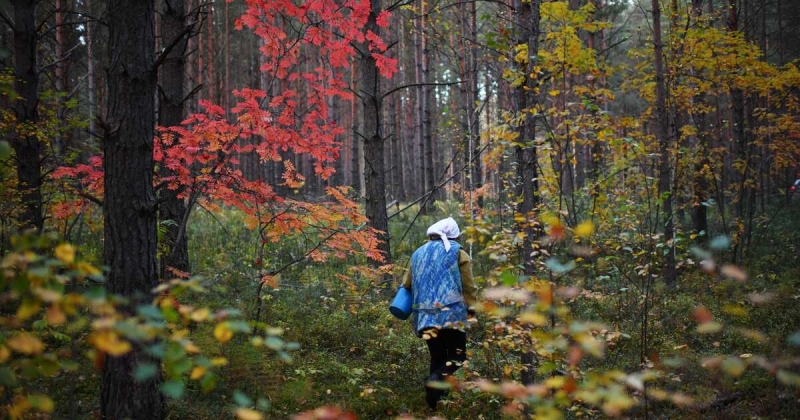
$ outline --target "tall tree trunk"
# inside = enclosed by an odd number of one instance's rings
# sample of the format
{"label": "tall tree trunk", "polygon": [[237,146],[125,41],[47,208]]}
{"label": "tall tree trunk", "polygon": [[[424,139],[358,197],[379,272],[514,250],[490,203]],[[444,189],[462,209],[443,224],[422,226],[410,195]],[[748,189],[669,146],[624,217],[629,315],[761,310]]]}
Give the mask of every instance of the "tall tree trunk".
{"label": "tall tree trunk", "polygon": [[[525,219],[518,228],[524,235],[520,252],[520,257],[524,273],[529,276],[535,273],[534,252],[534,244],[539,235],[535,223],[535,213],[539,205],[539,191],[537,170],[536,121],[527,111],[536,104],[535,92],[538,81],[530,76],[535,73],[536,59],[539,50],[540,16],[541,0],[532,0],[528,2],[515,0],[514,4],[517,15],[516,17],[517,45],[527,45],[529,58],[521,70],[525,75],[525,82],[515,90],[516,112],[525,115],[518,129],[519,135],[518,141],[521,145],[516,147],[518,196],[521,200],[518,205],[518,212]],[[536,357],[532,350],[527,350],[521,356],[526,368],[522,373],[522,381],[525,385],[535,383],[535,369]]]}
{"label": "tall tree trunk", "polygon": [[213,6],[213,0],[207,5],[207,38],[205,43],[207,56],[206,82],[207,86],[207,99],[219,103],[215,97],[214,68],[214,52],[213,41],[214,37]]}
{"label": "tall tree trunk", "polygon": [[[37,64],[37,49],[38,35],[36,31],[36,18],[37,2],[28,0],[14,0],[14,65],[15,89],[18,96],[12,107],[18,125],[33,128],[38,122],[38,104],[39,70]],[[41,164],[41,144],[35,134],[15,133],[11,138],[11,144],[16,154],[18,187],[22,206],[18,221],[22,230],[32,229],[41,234],[44,226]],[[36,130],[24,130],[31,133]]]}
{"label": "tall tree trunk", "polygon": [[224,65],[225,71],[224,89],[223,93],[224,97],[224,108],[226,113],[226,117],[228,117],[230,108],[230,68],[232,64],[230,61],[230,47],[232,36],[231,38],[229,27],[229,2],[225,0],[224,13],[225,23],[224,25],[225,37],[224,41],[225,45],[224,54],[225,52],[225,61]]}
{"label": "tall tree trunk", "polygon": [[[361,181],[363,172],[361,162],[362,149],[361,145],[363,140],[359,137],[359,127],[360,115],[358,111],[358,100],[356,96],[351,101],[352,132],[351,133],[351,171],[352,185],[354,189],[360,197],[364,197],[363,184]],[[351,69],[351,86],[356,86],[358,82],[358,71],[360,67],[358,60],[354,59]]]}
{"label": "tall tree trunk", "polygon": [[[709,184],[707,176],[711,166],[711,162],[708,153],[709,146],[708,135],[707,114],[705,110],[705,93],[700,93],[695,102],[701,108],[694,117],[697,133],[697,143],[695,147],[695,163],[693,171],[693,184],[692,217],[694,231],[700,243],[704,243],[709,235],[708,226],[707,207]],[[698,25],[703,24],[701,20],[703,11],[702,4],[703,0],[692,0],[692,15]]]}
{"label": "tall tree trunk", "polygon": [[[425,133],[424,116],[426,105],[425,101],[426,97],[424,87],[424,71],[423,69],[424,57],[423,51],[424,47],[424,20],[426,0],[419,0],[419,7],[420,13],[414,20],[415,67],[416,99],[416,117],[415,119],[416,135],[418,170],[418,183],[421,194],[428,193],[427,187],[430,183],[426,180],[427,176],[425,153]],[[422,212],[426,213],[427,206],[422,206]]]}
{"label": "tall tree trunk", "polygon": [[[525,235],[520,256],[524,269],[525,274],[532,275],[536,271],[533,257],[534,249],[534,243],[537,239],[538,233],[535,229],[535,212],[539,204],[538,177],[537,172],[536,123],[534,118],[526,111],[536,104],[535,91],[537,80],[528,76],[535,73],[535,58],[528,61],[524,69],[527,81],[515,90],[516,112],[526,114],[518,128],[520,146],[516,146],[518,196],[522,198],[517,211],[526,219],[521,229]],[[540,25],[540,10],[541,0],[535,0],[528,2],[516,0],[515,5],[517,16],[518,45],[527,44],[529,58],[538,56]]]}
{"label": "tall tree trunk", "polygon": [[[153,148],[156,84],[155,63],[154,0],[109,1],[107,11],[109,34],[109,66],[108,70],[107,129],[104,139],[104,263],[109,269],[106,286],[110,293],[122,295],[132,299],[127,309],[132,310],[138,302],[146,302],[151,289],[157,285],[156,251],[157,245],[155,197],[152,184],[154,171]],[[101,414],[105,419],[160,419],[165,417],[165,406],[159,387],[161,380],[160,371],[154,378],[140,382],[131,376],[139,364],[148,358],[143,351],[137,349],[121,357],[106,356],[102,375]]]}
{"label": "tall tree trunk", "polygon": [[[96,135],[95,111],[96,107],[95,87],[94,54],[94,37],[95,31],[93,22],[86,22],[86,29],[87,64],[87,72],[88,120],[88,130],[90,135]],[[91,0],[85,0],[85,7],[86,11],[90,16],[92,13]]]}
{"label": "tall tree trunk", "polygon": [[[737,190],[737,202],[733,205],[736,221],[736,238],[733,251],[735,261],[741,261],[745,231],[739,227],[747,226],[747,219],[748,202],[751,195],[748,180],[751,168],[750,163],[750,147],[747,137],[746,127],[747,123],[746,116],[746,101],[744,92],[738,88],[734,87],[730,89],[731,99],[731,126],[733,154],[733,161],[739,165],[734,165],[733,177]],[[739,32],[739,15],[736,0],[729,0],[728,32]]]}
{"label": "tall tree trunk", "polygon": [[438,192],[434,191],[436,181],[434,169],[435,155],[435,145],[433,133],[432,109],[434,106],[432,82],[430,69],[431,53],[429,46],[430,44],[427,33],[428,29],[428,25],[427,0],[422,0],[425,7],[423,11],[421,36],[422,38],[422,76],[423,84],[422,88],[423,92],[422,96],[423,104],[423,127],[425,150],[425,188],[426,192],[430,193],[426,206],[430,212],[433,208],[433,204],[439,196]]}
{"label": "tall tree trunk", "polygon": [[[186,24],[184,20],[185,10],[183,0],[163,0],[163,8],[161,16],[161,38],[165,48],[174,43],[174,47],[160,68],[161,75],[160,80],[161,92],[159,117],[161,126],[167,127],[180,125],[184,118],[184,89],[183,82],[186,71],[185,57],[187,41],[185,32]],[[169,272],[170,268],[188,273],[190,270],[187,233],[186,228],[190,211],[183,198],[178,197],[180,191],[165,188],[160,191],[162,203],[159,208],[159,219],[163,222],[167,222],[165,239],[168,246],[161,259],[160,274],[162,279],[173,277],[175,272]],[[161,169],[165,171],[170,171],[166,168]]]}
{"label": "tall tree trunk", "polygon": [[[391,258],[388,229],[388,220],[385,196],[384,141],[382,134],[383,130],[382,111],[382,96],[379,72],[375,61],[364,42],[361,46],[361,54],[359,66],[360,74],[360,82],[358,91],[361,97],[363,121],[360,136],[363,140],[364,148],[364,171],[366,206],[366,215],[369,220],[369,226],[379,231],[378,238],[380,242],[378,248],[383,254],[385,258],[384,263],[391,263]],[[371,31],[379,36],[381,32],[375,18],[382,9],[382,0],[370,0],[371,8],[365,31]],[[381,261],[371,260],[371,265],[380,265]]]}
{"label": "tall tree trunk", "polygon": [[468,146],[471,152],[469,155],[471,172],[471,183],[473,189],[480,188],[483,183],[481,160],[479,157],[481,147],[480,142],[480,116],[477,109],[477,105],[479,100],[478,77],[478,60],[477,15],[476,2],[473,1],[469,3],[470,27],[470,45],[468,57],[469,69],[469,91],[471,95],[467,110],[469,114],[470,131],[469,142]]}
{"label": "tall tree trunk", "polygon": [[455,174],[454,182],[463,184],[465,189],[472,189],[471,179],[472,169],[470,165],[470,159],[472,152],[472,134],[471,130],[472,118],[472,100],[471,83],[472,79],[470,70],[471,48],[468,44],[468,34],[470,34],[468,9],[467,2],[459,2],[458,17],[459,29],[457,62],[459,70],[458,101],[457,107],[458,111],[457,117],[459,133],[459,141],[454,144],[453,154],[459,153],[463,154],[453,162],[461,162],[468,168],[463,177],[459,173]]}
{"label": "tall tree trunk", "polygon": [[662,200],[664,219],[664,240],[667,251],[663,273],[664,279],[669,286],[675,286],[677,279],[674,240],[674,221],[672,205],[673,199],[671,177],[671,161],[670,157],[671,147],[669,128],[670,120],[666,102],[666,89],[661,26],[661,12],[659,0],[652,0],[654,51],[654,62],[656,82],[655,88],[656,92],[656,100],[657,138],[659,145],[659,195]]}

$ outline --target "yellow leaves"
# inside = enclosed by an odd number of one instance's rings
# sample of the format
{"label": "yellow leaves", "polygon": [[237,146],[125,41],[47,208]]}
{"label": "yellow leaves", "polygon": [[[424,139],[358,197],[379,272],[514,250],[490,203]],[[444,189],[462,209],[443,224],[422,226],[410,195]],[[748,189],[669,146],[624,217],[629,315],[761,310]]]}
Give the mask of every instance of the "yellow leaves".
{"label": "yellow leaves", "polygon": [[13,404],[10,407],[8,414],[11,418],[28,418],[24,415],[27,411],[34,410],[46,413],[52,412],[54,408],[54,404],[52,400],[49,396],[41,394],[34,394],[21,397],[15,400]]}
{"label": "yellow leaves", "polygon": [[191,341],[187,341],[183,343],[184,350],[188,353],[191,354],[196,354],[201,353],[201,349]]}
{"label": "yellow leaves", "polygon": [[19,353],[29,355],[41,353],[44,350],[45,346],[39,339],[28,333],[22,333],[9,338],[4,344],[13,351]]}
{"label": "yellow leaves", "polygon": [[519,322],[526,324],[531,324],[540,327],[546,326],[548,323],[548,319],[542,313],[536,312],[523,312],[519,317]]}
{"label": "yellow leaves", "polygon": [[623,393],[611,395],[602,406],[604,413],[610,416],[616,417],[621,416],[623,412],[629,409],[635,405],[635,400],[629,396]]}
{"label": "yellow leaves", "polygon": [[130,343],[124,340],[122,340],[116,332],[111,330],[95,331],[88,339],[89,343],[97,349],[113,356],[121,356],[131,351],[132,347]]}
{"label": "yellow leaves", "polygon": [[66,264],[71,264],[74,262],[75,254],[75,249],[72,245],[68,244],[60,244],[55,248],[54,253],[55,257],[63,263]]}
{"label": "yellow leaves", "polygon": [[200,366],[195,366],[192,370],[190,375],[190,379],[193,380],[197,380],[204,376],[207,371],[206,367]]}
{"label": "yellow leaves", "polygon": [[41,307],[41,303],[40,301],[27,298],[23,300],[18,309],[16,315],[19,320],[25,320],[29,318],[37,313]]}
{"label": "yellow leaves", "polygon": [[522,85],[525,81],[525,74],[516,70],[512,68],[505,68],[503,71],[503,79],[510,83],[510,87],[516,88]]}
{"label": "yellow leaves", "polygon": [[207,308],[201,308],[191,313],[190,318],[191,320],[196,322],[200,322],[204,321],[209,318],[210,314],[210,310]]}
{"label": "yellow leaves", "polygon": [[5,363],[10,357],[10,350],[4,345],[0,345],[0,363]]}
{"label": "yellow leaves", "polygon": [[742,358],[735,356],[729,356],[724,359],[721,364],[722,370],[727,374],[733,377],[737,377],[741,376],[744,372],[746,367],[744,360]]}
{"label": "yellow leaves", "polygon": [[529,60],[528,49],[528,45],[523,43],[524,44],[519,44],[514,47],[515,52],[514,61],[520,64],[527,64]]}
{"label": "yellow leaves", "polygon": [[233,332],[230,328],[229,324],[226,322],[221,322],[215,326],[214,331],[213,329],[213,334],[216,340],[223,344],[229,342],[233,336]]}
{"label": "yellow leaves", "polygon": [[236,417],[242,420],[259,420],[263,419],[263,415],[259,412],[255,410],[247,408],[236,408],[235,413]]}
{"label": "yellow leaves", "polygon": [[581,223],[575,227],[574,232],[575,235],[582,238],[587,238],[591,236],[595,231],[595,227],[594,223],[590,220]]}

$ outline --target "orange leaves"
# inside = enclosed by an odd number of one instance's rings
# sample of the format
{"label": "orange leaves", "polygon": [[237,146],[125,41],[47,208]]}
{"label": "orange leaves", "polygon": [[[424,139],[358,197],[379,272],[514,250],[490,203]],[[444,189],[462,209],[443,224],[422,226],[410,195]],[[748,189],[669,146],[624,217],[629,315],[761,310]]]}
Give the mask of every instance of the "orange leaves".
{"label": "orange leaves", "polygon": [[261,283],[271,288],[277,288],[280,280],[280,275],[264,275],[261,279]]}
{"label": "orange leaves", "polygon": [[294,166],[291,161],[287,160],[283,162],[285,169],[283,175],[284,183],[288,188],[298,189],[302,188],[305,183],[305,177],[301,174],[297,172]]}

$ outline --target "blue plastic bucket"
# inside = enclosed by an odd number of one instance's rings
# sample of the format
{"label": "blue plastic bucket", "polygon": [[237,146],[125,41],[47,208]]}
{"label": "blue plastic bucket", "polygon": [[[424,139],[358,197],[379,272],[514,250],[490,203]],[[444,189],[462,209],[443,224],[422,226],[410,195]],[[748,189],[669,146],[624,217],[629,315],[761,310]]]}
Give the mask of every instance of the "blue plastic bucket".
{"label": "blue plastic bucket", "polygon": [[392,315],[401,320],[405,320],[411,315],[412,309],[412,295],[410,291],[404,287],[400,287],[396,295],[391,304],[389,309]]}

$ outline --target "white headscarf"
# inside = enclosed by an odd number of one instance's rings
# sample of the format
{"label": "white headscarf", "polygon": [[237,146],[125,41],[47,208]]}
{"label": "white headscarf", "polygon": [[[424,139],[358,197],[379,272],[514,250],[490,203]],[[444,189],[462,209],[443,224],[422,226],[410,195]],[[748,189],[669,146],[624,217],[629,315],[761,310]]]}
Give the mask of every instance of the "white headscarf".
{"label": "white headscarf", "polygon": [[442,239],[446,252],[449,252],[451,246],[448,239],[454,239],[460,237],[460,231],[458,225],[452,217],[448,217],[437,222],[430,226],[427,231],[427,236],[438,236]]}

